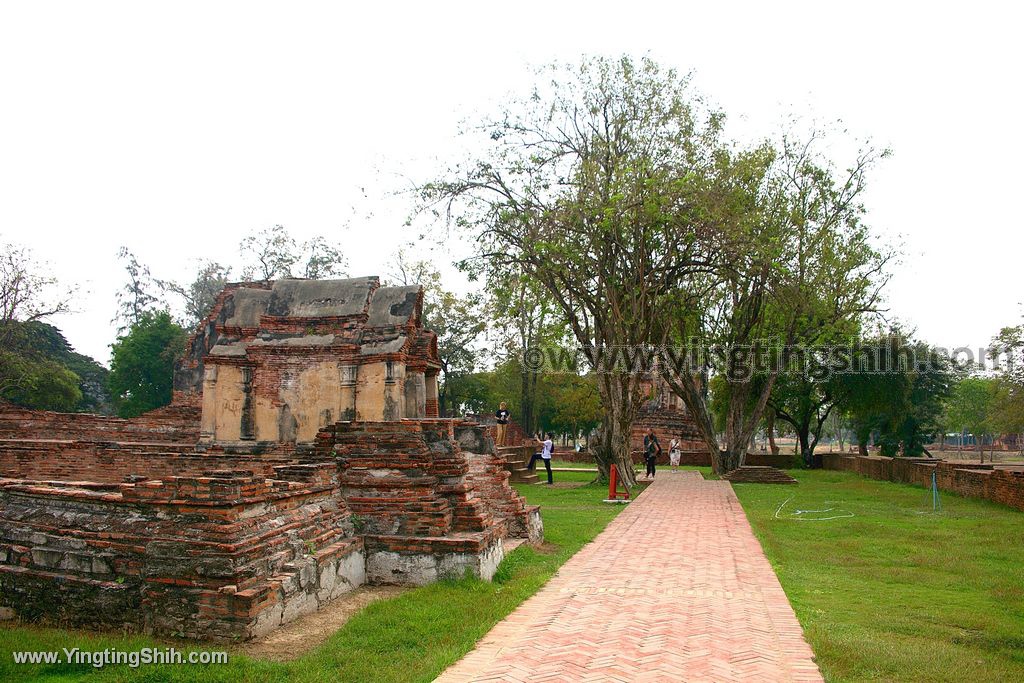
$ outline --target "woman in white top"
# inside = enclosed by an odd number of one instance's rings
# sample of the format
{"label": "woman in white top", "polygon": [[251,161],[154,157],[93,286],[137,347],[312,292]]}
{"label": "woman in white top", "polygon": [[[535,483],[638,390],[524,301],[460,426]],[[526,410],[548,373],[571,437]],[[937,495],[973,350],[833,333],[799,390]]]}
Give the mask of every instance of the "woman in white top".
{"label": "woman in white top", "polygon": [[679,439],[673,438],[670,443],[670,463],[675,471],[677,470],[681,459],[681,452]]}

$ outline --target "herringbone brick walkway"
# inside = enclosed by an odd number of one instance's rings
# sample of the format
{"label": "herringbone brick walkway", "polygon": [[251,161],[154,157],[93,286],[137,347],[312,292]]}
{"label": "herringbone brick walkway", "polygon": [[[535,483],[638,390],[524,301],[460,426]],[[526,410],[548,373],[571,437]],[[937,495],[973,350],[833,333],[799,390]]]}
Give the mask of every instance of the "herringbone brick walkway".
{"label": "herringbone brick walkway", "polygon": [[654,483],[622,512],[596,539],[571,558],[548,584],[493,629],[478,644],[475,649],[436,679],[441,682],[488,681],[530,682],[553,681],[822,681],[797,619],[728,482],[703,480],[697,472],[659,472]]}

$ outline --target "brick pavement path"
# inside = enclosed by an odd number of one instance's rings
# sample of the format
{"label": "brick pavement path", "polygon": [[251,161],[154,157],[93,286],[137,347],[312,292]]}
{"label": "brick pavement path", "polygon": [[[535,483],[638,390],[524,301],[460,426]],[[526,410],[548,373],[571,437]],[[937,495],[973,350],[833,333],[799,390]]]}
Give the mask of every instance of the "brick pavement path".
{"label": "brick pavement path", "polygon": [[569,560],[545,586],[487,634],[468,655],[436,679],[444,683],[474,681],[822,681],[794,613],[728,481],[704,481],[697,472],[660,472],[651,486],[615,518],[599,536]]}

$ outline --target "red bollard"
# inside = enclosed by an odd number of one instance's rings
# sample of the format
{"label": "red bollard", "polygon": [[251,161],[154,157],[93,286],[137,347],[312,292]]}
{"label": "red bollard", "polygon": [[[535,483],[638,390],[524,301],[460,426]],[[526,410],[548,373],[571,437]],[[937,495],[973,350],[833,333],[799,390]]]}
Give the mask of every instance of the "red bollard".
{"label": "red bollard", "polygon": [[618,491],[618,483],[619,479],[617,467],[615,464],[611,464],[609,479],[609,491],[607,500],[612,501],[618,500],[621,496],[625,501],[631,497],[627,487],[623,486],[623,491]]}

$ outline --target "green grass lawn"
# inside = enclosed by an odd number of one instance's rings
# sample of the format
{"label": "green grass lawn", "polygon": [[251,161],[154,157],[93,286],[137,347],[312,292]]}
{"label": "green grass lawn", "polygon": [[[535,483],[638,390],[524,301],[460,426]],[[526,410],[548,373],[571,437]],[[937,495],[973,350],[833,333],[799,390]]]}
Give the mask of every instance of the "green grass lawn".
{"label": "green grass lawn", "polygon": [[829,681],[1024,681],[1024,513],[983,501],[942,494],[942,511],[931,512],[929,493],[921,488],[871,480],[847,473],[824,471],[791,471],[800,483],[796,486],[741,484],[733,486],[797,614],[824,674]]}
{"label": "green grass lawn", "polygon": [[[134,670],[122,665],[95,670],[88,666],[47,665],[13,665],[12,650],[60,650],[64,648],[137,650],[144,647],[166,647],[170,644],[143,637],[124,637],[37,627],[4,627],[0,632],[0,680],[77,681],[353,681],[429,681],[468,651],[491,627],[542,586],[569,557],[604,528],[623,507],[601,504],[605,492],[603,486],[587,484],[572,489],[530,485],[519,487],[530,503],[541,505],[547,543],[540,551],[523,545],[504,560],[493,583],[469,579],[441,583],[409,591],[396,598],[373,603],[350,620],[324,644],[296,660],[284,663],[258,661],[236,654],[226,666],[146,666]],[[590,482],[595,477],[588,473],[558,473],[557,482]],[[221,648],[211,644],[200,649],[215,650]],[[185,648],[180,642],[174,644],[179,651]]]}

